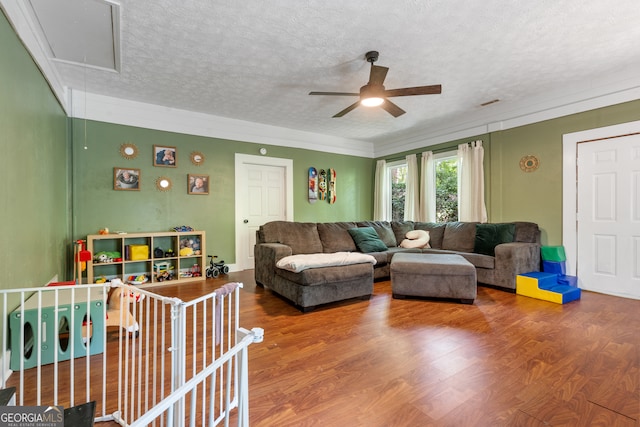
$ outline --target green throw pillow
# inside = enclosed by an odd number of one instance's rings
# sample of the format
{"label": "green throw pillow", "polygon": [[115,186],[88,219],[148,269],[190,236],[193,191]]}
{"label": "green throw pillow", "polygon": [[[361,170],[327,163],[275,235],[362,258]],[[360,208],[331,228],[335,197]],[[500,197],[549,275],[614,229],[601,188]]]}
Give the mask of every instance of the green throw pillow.
{"label": "green throw pillow", "polygon": [[513,242],[515,233],[515,223],[507,223],[505,224],[476,224],[476,233],[474,251],[476,253],[495,256],[495,247],[500,244]]}
{"label": "green throw pillow", "polygon": [[349,234],[351,235],[359,251],[365,253],[386,251],[387,247],[379,237],[377,233],[373,227],[361,227],[357,228],[352,228],[348,230]]}

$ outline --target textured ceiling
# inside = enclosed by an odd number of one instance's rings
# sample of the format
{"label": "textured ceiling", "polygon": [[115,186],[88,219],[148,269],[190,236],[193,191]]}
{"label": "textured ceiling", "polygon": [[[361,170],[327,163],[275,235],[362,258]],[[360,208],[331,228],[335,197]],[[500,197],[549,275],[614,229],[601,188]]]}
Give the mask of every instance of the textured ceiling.
{"label": "textured ceiling", "polygon": [[[636,0],[540,0],[534,1],[492,0],[386,0],[346,1],[342,0],[302,1],[280,0],[265,1],[163,0],[146,1],[120,0],[120,7],[120,72],[114,72],[55,61],[55,66],[64,85],[98,94],[315,133],[363,140],[383,145],[417,133],[489,122],[513,116],[524,105],[545,107],[571,99],[575,101],[640,86],[640,2]],[[367,81],[369,69],[363,55],[370,50],[380,51],[379,65],[390,67],[385,83],[386,89],[442,83],[442,94],[392,99],[408,113],[396,119],[381,109],[360,107],[340,119],[331,116],[351,104],[355,98],[328,96],[308,96],[309,91],[357,92]],[[61,29],[73,22],[74,16],[60,17]],[[481,108],[481,104],[496,99],[501,101]]]}

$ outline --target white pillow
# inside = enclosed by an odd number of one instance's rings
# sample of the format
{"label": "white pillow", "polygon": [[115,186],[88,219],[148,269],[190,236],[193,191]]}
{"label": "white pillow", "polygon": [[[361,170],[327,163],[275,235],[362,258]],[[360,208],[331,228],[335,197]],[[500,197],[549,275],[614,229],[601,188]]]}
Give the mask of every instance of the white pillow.
{"label": "white pillow", "polygon": [[421,248],[430,247],[429,243],[430,235],[428,231],[424,230],[413,230],[406,233],[406,238],[401,242],[400,247],[407,248]]}

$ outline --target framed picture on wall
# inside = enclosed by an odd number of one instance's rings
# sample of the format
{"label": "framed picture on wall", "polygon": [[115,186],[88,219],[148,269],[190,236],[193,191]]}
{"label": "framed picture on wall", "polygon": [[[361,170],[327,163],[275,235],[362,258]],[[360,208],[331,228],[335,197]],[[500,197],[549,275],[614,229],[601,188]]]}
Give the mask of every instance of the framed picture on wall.
{"label": "framed picture on wall", "polygon": [[114,182],[113,186],[114,190],[140,191],[140,169],[122,168],[114,167],[114,175],[113,173]]}
{"label": "framed picture on wall", "polygon": [[188,174],[188,194],[205,195],[209,194],[209,175],[193,174]]}
{"label": "framed picture on wall", "polygon": [[176,167],[177,163],[177,152],[176,147],[153,145],[154,153],[153,162],[154,166],[167,167]]}

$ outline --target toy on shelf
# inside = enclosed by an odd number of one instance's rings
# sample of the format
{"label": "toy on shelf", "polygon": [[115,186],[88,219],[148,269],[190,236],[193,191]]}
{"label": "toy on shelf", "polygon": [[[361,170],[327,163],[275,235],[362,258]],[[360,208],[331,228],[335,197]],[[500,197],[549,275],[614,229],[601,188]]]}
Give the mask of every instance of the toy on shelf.
{"label": "toy on shelf", "polygon": [[174,227],[171,229],[172,231],[181,232],[185,232],[194,231],[194,229],[193,228],[189,226],[184,225],[182,226],[178,226]]}
{"label": "toy on shelf", "polygon": [[201,277],[201,268],[199,264],[195,263],[191,268],[191,277]]}
{"label": "toy on shelf", "polygon": [[141,275],[134,275],[128,276],[127,281],[130,284],[136,285],[140,285],[145,283],[148,282],[149,278],[144,274],[139,274]]}
{"label": "toy on shelf", "polygon": [[174,268],[170,262],[162,262],[154,264],[155,281],[160,282],[169,280],[173,280],[174,272],[173,273]]}
{"label": "toy on shelf", "polygon": [[118,262],[122,261],[122,257],[120,252],[116,251],[101,251],[96,253],[94,257],[93,256],[94,263],[105,263]]}
{"label": "toy on shelf", "polygon": [[229,270],[229,266],[225,265],[224,260],[217,262],[213,261],[218,258],[217,255],[207,255],[210,259],[209,265],[206,269],[205,274],[206,272],[206,278],[217,278],[221,274],[228,274]]}
{"label": "toy on shelf", "polygon": [[192,237],[184,238],[180,240],[179,244],[180,248],[179,250],[180,256],[184,256],[201,255],[201,246],[200,239],[196,236]]}

